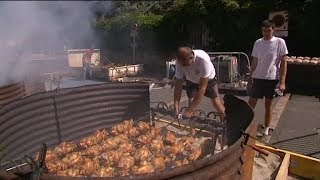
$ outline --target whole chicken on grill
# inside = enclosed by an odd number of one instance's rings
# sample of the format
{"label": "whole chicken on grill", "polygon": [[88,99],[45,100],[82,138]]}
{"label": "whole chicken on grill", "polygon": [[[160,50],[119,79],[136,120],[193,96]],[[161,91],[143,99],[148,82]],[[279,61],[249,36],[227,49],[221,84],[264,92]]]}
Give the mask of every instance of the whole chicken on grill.
{"label": "whole chicken on grill", "polygon": [[123,154],[122,151],[111,150],[109,151],[108,151],[104,153],[99,156],[101,160],[102,159],[103,160],[105,164],[111,166],[119,162],[120,159]]}
{"label": "whole chicken on grill", "polygon": [[53,150],[58,154],[64,155],[67,154],[71,152],[77,148],[77,145],[75,143],[71,142],[64,142],[62,143],[57,147]]}
{"label": "whole chicken on grill", "polygon": [[154,139],[160,136],[161,132],[161,128],[152,128],[148,131],[147,135],[150,139]]}
{"label": "whole chicken on grill", "polygon": [[150,143],[151,141],[151,140],[148,135],[144,134],[142,135],[140,135],[137,139],[141,145],[145,145]]}
{"label": "whole chicken on grill", "polygon": [[201,149],[199,148],[195,149],[192,149],[187,155],[187,159],[190,161],[194,161],[198,159],[200,157],[201,153]]}
{"label": "whole chicken on grill", "polygon": [[113,137],[110,137],[106,139],[101,142],[101,146],[103,150],[110,150],[118,148],[119,140]]}
{"label": "whole chicken on grill", "polygon": [[81,164],[83,161],[83,154],[79,152],[73,152],[69,154],[67,154],[63,159],[62,157],[62,162],[63,162],[69,166],[67,167],[72,167],[76,165]]}
{"label": "whole chicken on grill", "polygon": [[83,148],[87,148],[94,145],[98,144],[101,140],[101,139],[96,138],[96,137],[92,135],[87,137],[86,137],[80,140],[79,145],[79,146]]}
{"label": "whole chicken on grill", "polygon": [[106,130],[107,129],[102,129],[104,130],[98,130],[94,131],[93,136],[95,137],[100,141],[104,139],[108,136],[108,134]]}
{"label": "whole chicken on grill", "polygon": [[161,137],[158,138],[153,140],[152,141],[150,145],[150,148],[155,151],[157,152],[161,151],[164,147],[163,140],[162,141]]}
{"label": "whole chicken on grill", "polygon": [[149,159],[152,154],[146,146],[143,147],[137,150],[134,156],[135,160],[140,161],[145,161]]}
{"label": "whole chicken on grill", "polygon": [[150,129],[150,125],[148,123],[140,121],[137,126],[137,129],[142,132],[144,131],[148,131]]}
{"label": "whole chicken on grill", "polygon": [[111,133],[114,135],[118,135],[123,133],[129,129],[133,127],[133,120],[129,120],[125,121],[112,127]]}
{"label": "whole chicken on grill", "polygon": [[84,175],[92,175],[96,170],[99,166],[99,163],[96,161],[92,159],[88,158],[84,158],[83,163],[83,164],[77,166],[81,169],[79,170],[82,170]]}
{"label": "whole chicken on grill", "polygon": [[132,137],[137,137],[139,134],[140,133],[136,127],[131,127],[133,128],[128,129],[125,133],[127,136]]}
{"label": "whole chicken on grill", "polygon": [[152,164],[148,162],[145,162],[139,166],[135,166],[132,168],[132,172],[135,174],[143,174],[150,173],[154,172],[154,168]]}
{"label": "whole chicken on grill", "polygon": [[179,142],[183,144],[185,150],[190,150],[192,146],[193,142],[194,144],[196,140],[195,141],[194,137],[190,136],[191,137],[184,137],[179,140]]}
{"label": "whole chicken on grill", "polygon": [[153,166],[156,168],[154,169],[161,170],[165,169],[166,159],[162,156],[158,157],[154,157],[152,160]]}
{"label": "whole chicken on grill", "polygon": [[128,155],[124,155],[126,156],[121,157],[120,162],[119,160],[118,166],[121,170],[126,171],[130,170],[133,166],[134,166],[135,162],[134,158]]}
{"label": "whole chicken on grill", "polygon": [[119,149],[123,151],[125,153],[130,153],[130,154],[134,152],[135,150],[135,146],[131,143],[123,143],[125,144],[120,144]]}
{"label": "whole chicken on grill", "polygon": [[168,131],[165,136],[165,142],[172,145],[173,144],[175,144],[176,138],[175,134],[173,133],[174,132]]}
{"label": "whole chicken on grill", "polygon": [[46,163],[49,173],[54,173],[54,174],[58,172],[65,171],[68,167],[68,165],[64,162],[60,161],[62,160],[56,160],[58,161],[54,161],[47,163]]}
{"label": "whole chicken on grill", "polygon": [[125,134],[120,134],[114,137],[115,141],[117,141],[118,145],[120,143],[125,143],[129,142],[129,137]]}
{"label": "whole chicken on grill", "polygon": [[102,153],[103,149],[104,148],[100,145],[93,145],[95,146],[91,146],[84,150],[84,155],[91,156],[97,156]]}
{"label": "whole chicken on grill", "polygon": [[115,174],[115,168],[111,167],[106,167],[102,166],[100,167],[94,172],[93,176],[96,177],[113,177]]}
{"label": "whole chicken on grill", "polygon": [[178,143],[173,144],[175,145],[169,146],[167,147],[166,152],[170,155],[174,155],[181,154],[183,152],[184,148],[183,144],[178,142]]}

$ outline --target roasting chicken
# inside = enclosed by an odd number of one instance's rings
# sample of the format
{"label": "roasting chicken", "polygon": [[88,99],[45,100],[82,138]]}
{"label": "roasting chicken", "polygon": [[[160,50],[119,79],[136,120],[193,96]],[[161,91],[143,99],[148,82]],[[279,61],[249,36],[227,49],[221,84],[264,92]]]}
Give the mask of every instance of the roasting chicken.
{"label": "roasting chicken", "polygon": [[83,148],[87,148],[94,145],[98,144],[101,140],[102,139],[99,139],[92,135],[93,136],[89,136],[84,138],[80,140],[79,145],[79,146]]}
{"label": "roasting chicken", "polygon": [[132,172],[135,174],[143,174],[150,173],[154,172],[154,168],[152,164],[148,162],[146,162],[144,163],[139,166],[135,166],[132,168]]}
{"label": "roasting chicken", "polygon": [[161,151],[164,147],[164,146],[163,142],[161,138],[159,138],[152,140],[152,141],[150,145],[150,148],[155,151],[157,152]]}
{"label": "roasting chicken", "polygon": [[152,154],[146,146],[142,147],[142,148],[137,150],[134,156],[135,160],[140,161],[145,161],[149,159]]}
{"label": "roasting chicken", "polygon": [[124,134],[119,134],[121,135],[118,135],[113,138],[115,138],[115,142],[116,140],[118,144],[121,143],[125,143],[129,142],[129,137],[128,136]]}
{"label": "roasting chicken", "polygon": [[142,132],[145,131],[149,130],[150,129],[150,125],[148,123],[140,121],[137,126],[137,129]]}
{"label": "roasting chicken", "polygon": [[97,172],[96,170],[95,173],[92,175],[95,177],[113,177],[115,174],[115,168],[111,167],[106,167],[100,166],[102,167],[98,168]]}
{"label": "roasting chicken", "polygon": [[85,176],[86,175],[90,175],[94,173],[99,166],[99,163],[96,161],[92,159],[88,158],[84,158],[83,163],[84,164],[79,165],[80,170],[82,170]]}
{"label": "roasting chicken", "polygon": [[168,131],[165,137],[165,142],[172,145],[173,144],[175,143],[176,139],[176,137],[174,133],[170,131]]}
{"label": "roasting chicken", "polygon": [[54,174],[61,171],[65,171],[68,167],[68,165],[66,163],[59,160],[57,160],[57,161],[46,163],[49,173],[54,173]]}
{"label": "roasting chicken", "polygon": [[69,154],[67,154],[63,159],[62,157],[62,162],[68,165],[68,167],[72,167],[78,164],[81,164],[83,161],[83,157],[82,153],[78,152],[73,152]]}
{"label": "roasting chicken", "polygon": [[179,142],[183,144],[185,150],[190,150],[192,146],[193,142],[194,144],[196,140],[191,136],[189,137],[184,137],[179,140]]}
{"label": "roasting chicken", "polygon": [[133,127],[133,120],[129,120],[125,121],[112,127],[111,133],[114,135],[118,135],[123,133],[129,129]]}
{"label": "roasting chicken", "polygon": [[200,157],[201,153],[201,149],[199,148],[195,149],[192,149],[187,155],[187,159],[190,161],[194,161],[198,159]]}
{"label": "roasting chicken", "polygon": [[119,162],[120,159],[123,154],[122,151],[110,150],[111,151],[107,151],[107,152],[100,155],[100,157],[103,161],[104,159],[105,164],[108,165],[112,166],[113,165]]}
{"label": "roasting chicken", "polygon": [[91,156],[97,156],[102,153],[103,149],[104,148],[100,145],[93,145],[95,146],[91,146],[84,150],[84,155]]}
{"label": "roasting chicken", "polygon": [[110,150],[118,148],[119,140],[113,137],[110,137],[106,139],[101,142],[101,146],[103,150]]}
{"label": "roasting chicken", "polygon": [[147,136],[149,135],[144,134],[142,135],[140,135],[137,139],[141,145],[145,145],[150,143],[151,141],[151,139]]}
{"label": "roasting chicken", "polygon": [[58,154],[62,154],[63,155],[67,154],[71,152],[78,147],[77,146],[75,143],[71,142],[64,142],[62,143],[57,147],[53,150]]}
{"label": "roasting chicken", "polygon": [[137,128],[133,127],[129,129],[124,133],[128,136],[131,137],[137,137],[139,134],[140,133]]}
{"label": "roasting chicken", "polygon": [[178,142],[178,143],[175,144],[171,146],[167,147],[166,152],[170,155],[174,155],[181,154],[184,149],[184,148],[183,144]]}
{"label": "roasting chicken", "polygon": [[160,136],[161,132],[161,128],[151,128],[148,132],[147,134],[150,139],[154,139]]}
{"label": "roasting chicken", "polygon": [[108,134],[106,130],[104,129],[102,130],[98,130],[94,131],[93,136],[95,137],[100,141],[106,138]]}
{"label": "roasting chicken", "polygon": [[132,143],[123,143],[125,144],[120,144],[119,149],[123,151],[125,153],[133,153],[135,151],[135,147],[134,146]]}
{"label": "roasting chicken", "polygon": [[165,169],[166,159],[162,156],[160,157],[156,157],[152,159],[153,166],[156,168],[154,169],[161,170]]}
{"label": "roasting chicken", "polygon": [[127,155],[122,157],[121,156],[120,162],[119,160],[118,166],[121,170],[126,171],[130,170],[134,165],[135,163],[135,161],[133,157]]}

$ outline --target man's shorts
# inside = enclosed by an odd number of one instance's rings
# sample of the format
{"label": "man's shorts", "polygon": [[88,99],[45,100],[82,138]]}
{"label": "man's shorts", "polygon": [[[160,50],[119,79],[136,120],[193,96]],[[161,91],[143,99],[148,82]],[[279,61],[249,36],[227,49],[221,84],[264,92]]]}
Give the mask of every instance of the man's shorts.
{"label": "man's shorts", "polygon": [[[206,88],[205,96],[211,98],[215,98],[219,96],[218,87],[218,82],[216,78],[213,79],[208,81],[207,90]],[[190,81],[186,80],[186,91],[188,98],[194,98],[196,95],[199,89],[199,84],[196,84]]]}
{"label": "man's shorts", "polygon": [[250,91],[249,92],[249,96],[252,98],[262,98],[264,97],[268,99],[273,99],[275,96],[275,89],[279,81],[280,80],[272,80],[258,79],[254,79],[253,77],[252,82],[252,86]]}

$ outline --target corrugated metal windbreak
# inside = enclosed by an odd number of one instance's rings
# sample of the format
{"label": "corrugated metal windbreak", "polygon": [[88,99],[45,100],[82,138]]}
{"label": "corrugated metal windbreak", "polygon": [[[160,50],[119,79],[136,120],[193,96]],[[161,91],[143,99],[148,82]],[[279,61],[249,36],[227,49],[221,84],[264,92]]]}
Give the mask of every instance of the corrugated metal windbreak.
{"label": "corrugated metal windbreak", "polygon": [[0,161],[5,161],[20,158],[27,154],[31,155],[37,152],[42,142],[47,144],[49,148],[58,145],[61,141],[75,140],[81,138],[94,130],[109,127],[124,119],[132,118],[135,120],[141,120],[149,115],[150,108],[149,89],[149,84],[145,83],[105,83],[107,84],[93,85],[36,94],[5,105],[0,110]]}
{"label": "corrugated metal windbreak", "polygon": [[4,104],[14,101],[24,96],[25,96],[25,87],[23,82],[19,82],[17,83],[12,83],[4,86],[0,86],[0,107]]}

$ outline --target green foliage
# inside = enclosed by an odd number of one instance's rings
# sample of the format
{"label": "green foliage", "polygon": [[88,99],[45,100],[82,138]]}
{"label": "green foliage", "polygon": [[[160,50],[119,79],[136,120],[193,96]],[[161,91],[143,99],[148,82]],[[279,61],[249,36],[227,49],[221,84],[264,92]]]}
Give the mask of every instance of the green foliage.
{"label": "green foliage", "polygon": [[[143,29],[149,29],[155,33],[149,33],[143,32],[145,39],[149,38],[154,39],[155,35],[158,39],[157,44],[162,44],[161,49],[166,48],[169,46],[175,46],[181,42],[186,41],[192,43],[201,42],[201,30],[204,26],[209,29],[211,42],[210,48],[216,51],[251,51],[253,43],[256,39],[261,37],[260,26],[261,21],[268,18],[269,11],[289,10],[289,37],[284,39],[288,42],[289,51],[293,50],[301,54],[311,54],[316,51],[316,46],[307,43],[310,42],[315,43],[320,41],[319,32],[320,30],[319,23],[315,23],[320,16],[318,9],[320,1],[304,0],[206,0],[169,0],[167,1],[121,1],[115,2],[116,13],[113,17],[101,19],[96,23],[99,29],[111,31],[119,35],[119,29],[126,33],[132,24],[136,23]],[[152,34],[152,37],[147,37],[147,34]],[[302,49],[300,44],[306,44]],[[139,40],[141,43],[146,41]]]}
{"label": "green foliage", "polygon": [[121,29],[126,27],[131,26],[136,23],[140,26],[148,28],[154,28],[158,27],[161,23],[163,18],[163,15],[149,14],[145,14],[134,12],[129,12],[127,13],[121,14],[121,15],[106,19],[102,19],[98,20],[97,25],[99,29],[107,30],[111,30],[113,28]]}

